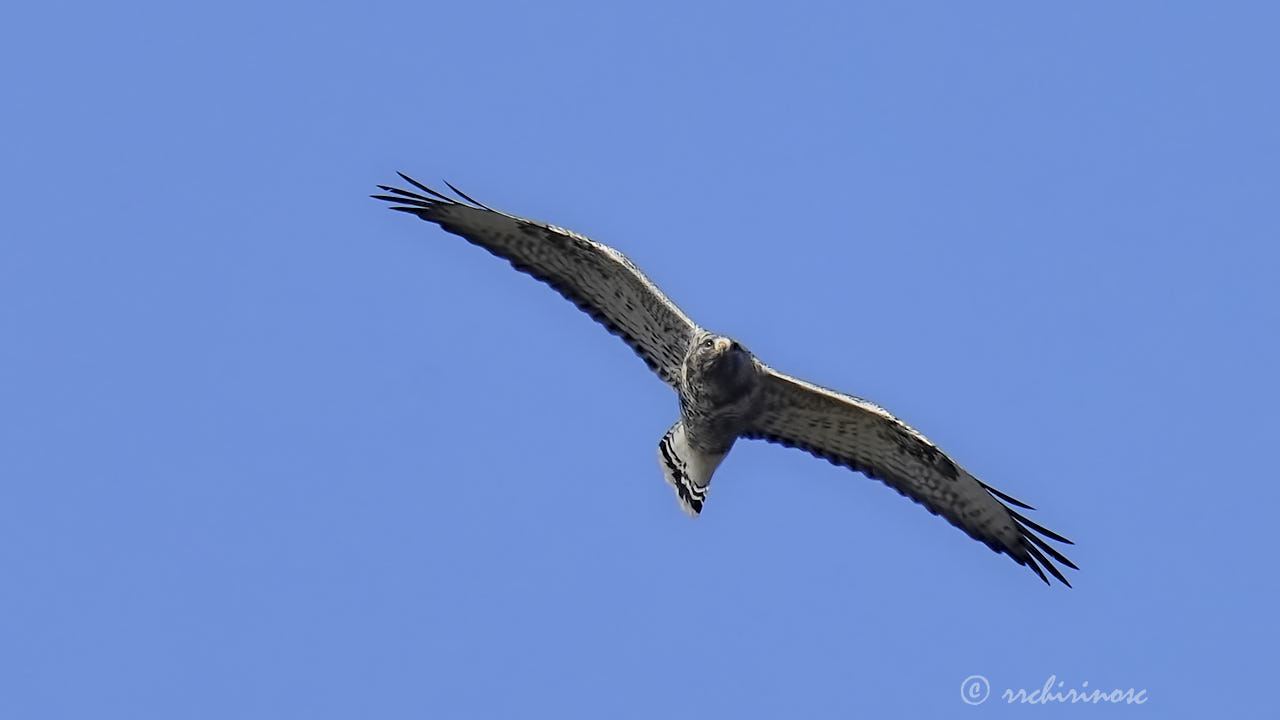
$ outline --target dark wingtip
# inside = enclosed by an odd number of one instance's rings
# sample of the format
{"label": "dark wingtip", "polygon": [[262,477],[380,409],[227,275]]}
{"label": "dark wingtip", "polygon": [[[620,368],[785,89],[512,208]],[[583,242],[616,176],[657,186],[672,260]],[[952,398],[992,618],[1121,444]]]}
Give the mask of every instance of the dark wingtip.
{"label": "dark wingtip", "polygon": [[430,189],[420,183],[406,174],[398,170],[396,174],[406,181],[422,190],[430,192]]}
{"label": "dark wingtip", "polygon": [[1023,561],[1023,563],[1030,567],[1040,578],[1046,585],[1051,586],[1051,584],[1032,556],[1028,555]]}
{"label": "dark wingtip", "polygon": [[1075,570],[1080,570],[1075,564],[1058,551],[1049,545],[1049,544],[1033,534],[1024,530],[1024,538],[1029,540],[1036,546],[1046,553],[1055,560]]}
{"label": "dark wingtip", "polygon": [[1038,532],[1046,537],[1065,544],[1074,545],[1072,541],[1031,521],[1015,511],[1009,510],[1010,513],[1017,521]]}
{"label": "dark wingtip", "polygon": [[408,194],[401,190],[401,195],[372,195],[373,198],[390,202],[416,206],[421,208],[428,209],[438,204],[437,202],[412,194]]}
{"label": "dark wingtip", "polygon": [[1025,549],[1039,561],[1055,578],[1068,587],[1071,587],[1070,584],[1059,570],[1033,545],[1024,545]]}
{"label": "dark wingtip", "polygon": [[980,485],[998,498],[1015,506],[1028,510],[1035,511],[1034,507],[979,481]]}
{"label": "dark wingtip", "polygon": [[428,187],[405,174],[397,170],[397,174],[403,179],[424,192],[443,201],[456,204],[456,201]]}
{"label": "dark wingtip", "polygon": [[477,201],[472,198],[447,181],[444,181],[449,188],[459,196],[477,206],[484,209],[492,211],[492,209]]}

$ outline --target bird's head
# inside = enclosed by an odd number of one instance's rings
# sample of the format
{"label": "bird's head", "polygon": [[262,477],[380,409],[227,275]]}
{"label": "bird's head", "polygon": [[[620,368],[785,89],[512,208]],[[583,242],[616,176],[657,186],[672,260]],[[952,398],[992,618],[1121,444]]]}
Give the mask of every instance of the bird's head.
{"label": "bird's head", "polygon": [[746,380],[752,373],[754,364],[751,354],[736,341],[727,337],[706,333],[697,338],[690,349],[686,362],[687,370],[709,381],[724,385],[736,385]]}

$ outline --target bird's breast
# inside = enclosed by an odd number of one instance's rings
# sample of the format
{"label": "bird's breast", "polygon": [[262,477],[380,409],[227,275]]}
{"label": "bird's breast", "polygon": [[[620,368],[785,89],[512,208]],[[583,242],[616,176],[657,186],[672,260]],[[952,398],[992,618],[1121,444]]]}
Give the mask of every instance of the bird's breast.
{"label": "bird's breast", "polygon": [[716,449],[728,447],[760,411],[763,403],[763,377],[757,364],[747,359],[749,363],[733,365],[731,361],[710,365],[702,372],[687,373],[680,393],[682,416],[690,433],[690,440],[702,448]]}

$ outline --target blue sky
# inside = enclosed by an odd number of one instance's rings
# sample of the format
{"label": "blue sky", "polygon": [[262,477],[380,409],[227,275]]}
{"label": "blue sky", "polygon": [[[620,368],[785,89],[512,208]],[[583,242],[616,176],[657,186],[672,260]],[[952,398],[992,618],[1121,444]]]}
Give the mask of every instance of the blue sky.
{"label": "blue sky", "polygon": [[[1280,115],[1274,3],[1109,3],[645,4],[622,10],[597,3],[153,4],[25,4],[7,9],[1,36],[4,236],[0,249],[0,715],[7,718],[694,717],[1184,716],[1264,712],[1274,680],[1276,449]],[[887,405],[987,482],[1040,508],[1033,519],[1074,539],[1074,589],[1051,587],[879,484],[791,450],[743,441],[721,467],[702,518],[685,518],[658,471],[655,443],[677,415],[675,397],[623,346],[550,291],[468,244],[366,197],[399,170],[454,183],[487,204],[578,230],[625,251],[701,324],[735,336],[774,367]],[[1007,707],[1001,690],[1042,687],[1051,675],[1070,687],[1146,689],[1146,705]],[[974,709],[960,701],[960,684],[972,674],[988,678],[993,697]]]}

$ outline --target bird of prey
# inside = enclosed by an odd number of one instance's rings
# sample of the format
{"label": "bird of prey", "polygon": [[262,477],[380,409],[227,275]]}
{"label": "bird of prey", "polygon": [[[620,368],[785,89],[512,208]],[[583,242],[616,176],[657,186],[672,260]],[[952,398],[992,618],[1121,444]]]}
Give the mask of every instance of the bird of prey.
{"label": "bird of prey", "polygon": [[1026,566],[1048,584],[1043,568],[1065,585],[1070,585],[1053,561],[1077,570],[1075,565],[1045,540],[1072,543],[1014,510],[1032,507],[979,481],[918,432],[875,404],[783,374],[763,363],[734,339],[706,330],[694,322],[621,252],[569,230],[496,211],[474,200],[447,183],[457,198],[438,192],[400,173],[417,191],[378,185],[384,193],[371,197],[393,203],[392,209],[415,215],[510,262],[514,268],[543,281],[627,343],[679,397],[680,416],[658,443],[658,464],[684,510],[695,517],[703,509],[712,475],[739,438],[759,439],[799,449],[881,481],[995,550]]}

